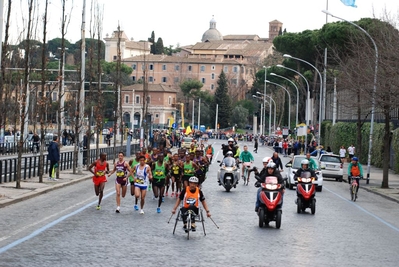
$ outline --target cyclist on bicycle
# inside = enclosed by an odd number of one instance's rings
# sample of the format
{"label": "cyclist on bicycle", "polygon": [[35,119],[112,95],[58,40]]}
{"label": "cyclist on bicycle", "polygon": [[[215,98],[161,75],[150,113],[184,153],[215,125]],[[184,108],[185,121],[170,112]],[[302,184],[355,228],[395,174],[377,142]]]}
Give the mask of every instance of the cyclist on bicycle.
{"label": "cyclist on bicycle", "polygon": [[359,180],[362,178],[363,178],[363,170],[362,165],[358,162],[358,158],[354,156],[353,158],[352,156],[351,162],[348,167],[348,183],[351,184],[351,181],[352,177],[358,177],[356,178],[355,178],[357,183],[358,184],[356,193],[357,193],[360,186]]}
{"label": "cyclist on bicycle", "polygon": [[[256,187],[260,187],[260,185],[260,184],[265,182],[267,176],[273,176],[277,177],[279,185],[280,183],[281,185],[282,192],[284,195],[284,180],[281,175],[280,171],[277,170],[277,166],[269,157],[265,157],[263,161],[264,167],[261,171],[260,174],[256,168],[255,169],[255,174],[259,175],[260,180],[256,181],[255,185]],[[259,188],[257,192],[257,197],[256,201],[255,212],[258,212],[260,202],[259,198],[260,196],[261,188],[260,188]]]}
{"label": "cyclist on bicycle", "polygon": [[[183,207],[181,208],[181,212],[184,226],[182,227],[187,230],[187,218],[188,214],[187,211],[190,210],[197,214],[198,214],[199,210],[199,202],[201,202],[205,210],[208,217],[212,216],[211,215],[202,190],[198,188],[199,180],[197,177],[193,176],[189,178],[189,185],[181,191],[181,193],[174,206],[171,212],[175,214],[178,206],[180,205],[181,201],[183,201]],[[192,231],[196,231],[196,226],[193,220],[191,226]]]}
{"label": "cyclist on bicycle", "polygon": [[[243,148],[244,150],[240,153],[239,158],[239,160],[243,163],[242,168],[242,178],[244,178],[244,169],[247,167],[245,166],[249,166],[254,162],[254,158],[253,156],[248,150],[247,144],[246,146],[245,144]],[[249,182],[249,171],[248,173],[248,177],[247,178]]]}

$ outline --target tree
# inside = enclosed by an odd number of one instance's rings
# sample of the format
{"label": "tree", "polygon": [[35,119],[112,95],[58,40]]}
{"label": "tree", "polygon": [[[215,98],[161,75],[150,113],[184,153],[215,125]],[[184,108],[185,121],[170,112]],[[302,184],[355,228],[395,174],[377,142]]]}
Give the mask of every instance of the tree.
{"label": "tree", "polygon": [[240,128],[245,128],[248,122],[248,116],[249,114],[248,109],[247,109],[240,105],[236,105],[238,106],[235,106],[232,112],[232,115],[234,119],[234,124],[238,124],[236,125]]}
{"label": "tree", "polygon": [[217,82],[218,85],[215,92],[214,99],[214,108],[216,111],[216,104],[218,104],[218,121],[220,125],[220,128],[224,128],[232,126],[231,123],[231,117],[232,111],[231,100],[228,94],[227,80],[226,77],[225,73],[222,71]]}
{"label": "tree", "polygon": [[162,38],[158,38],[158,39],[155,46],[155,54],[162,54],[164,51],[164,47]]}
{"label": "tree", "polygon": [[179,85],[184,95],[185,96],[192,97],[197,94],[198,94],[200,90],[203,86],[203,83],[196,79],[188,79],[190,80],[186,80]]}
{"label": "tree", "polygon": [[155,39],[155,35],[154,31],[152,31],[150,39],[149,37],[148,40],[151,44],[150,49],[150,53],[152,54],[156,54]]}

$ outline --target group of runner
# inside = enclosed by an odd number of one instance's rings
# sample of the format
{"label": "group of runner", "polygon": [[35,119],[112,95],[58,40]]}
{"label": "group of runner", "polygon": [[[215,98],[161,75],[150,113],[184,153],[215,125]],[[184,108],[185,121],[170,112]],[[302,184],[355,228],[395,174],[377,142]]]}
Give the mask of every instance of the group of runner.
{"label": "group of runner", "polygon": [[199,187],[205,180],[208,167],[211,162],[206,155],[207,151],[197,148],[194,150],[178,149],[178,153],[172,154],[169,149],[147,147],[149,148],[136,152],[134,158],[128,162],[124,158],[124,153],[119,151],[118,159],[111,172],[107,161],[105,153],[101,153],[99,159],[94,162],[89,166],[89,170],[93,173],[93,180],[95,193],[98,197],[98,204],[95,209],[100,210],[106,179],[116,172],[115,186],[116,194],[116,213],[120,213],[121,195],[123,199],[126,194],[129,183],[131,187],[131,195],[135,197],[135,201],[134,210],[140,210],[140,214],[144,214],[144,207],[147,191],[152,189],[153,193],[153,198],[158,200],[157,212],[161,213],[161,206],[165,196],[169,196],[169,188],[172,188],[170,196],[178,198],[183,189],[187,188],[189,184],[189,177],[196,176],[199,180]]}

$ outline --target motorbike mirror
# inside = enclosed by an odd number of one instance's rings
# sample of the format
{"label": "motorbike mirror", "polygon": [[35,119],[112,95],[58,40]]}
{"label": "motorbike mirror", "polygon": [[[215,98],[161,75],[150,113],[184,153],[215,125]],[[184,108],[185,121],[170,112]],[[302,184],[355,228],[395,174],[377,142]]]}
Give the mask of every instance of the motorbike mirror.
{"label": "motorbike mirror", "polygon": [[292,167],[292,164],[291,163],[287,163],[285,166],[285,167],[289,168],[287,167]]}

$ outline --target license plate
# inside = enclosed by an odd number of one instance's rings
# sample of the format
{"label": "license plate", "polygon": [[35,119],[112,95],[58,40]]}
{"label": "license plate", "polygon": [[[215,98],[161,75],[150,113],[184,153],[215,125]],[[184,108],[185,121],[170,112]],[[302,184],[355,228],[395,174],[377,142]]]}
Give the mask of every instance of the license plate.
{"label": "license plate", "polygon": [[337,166],[328,164],[325,166],[328,168],[335,168]]}

